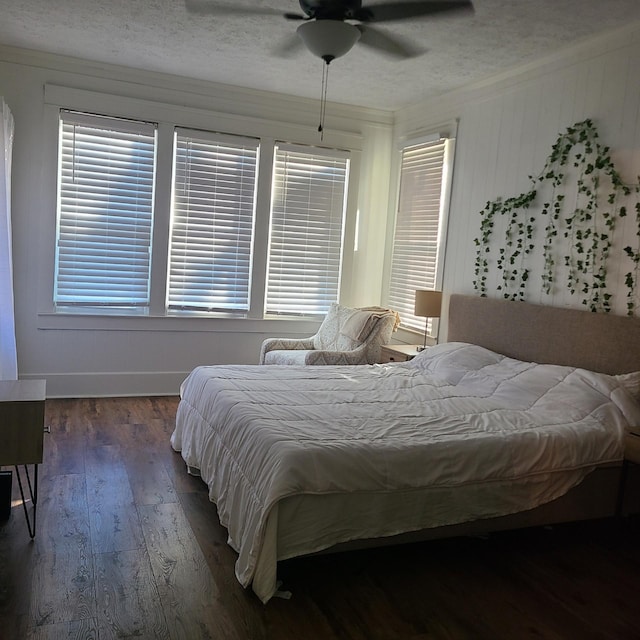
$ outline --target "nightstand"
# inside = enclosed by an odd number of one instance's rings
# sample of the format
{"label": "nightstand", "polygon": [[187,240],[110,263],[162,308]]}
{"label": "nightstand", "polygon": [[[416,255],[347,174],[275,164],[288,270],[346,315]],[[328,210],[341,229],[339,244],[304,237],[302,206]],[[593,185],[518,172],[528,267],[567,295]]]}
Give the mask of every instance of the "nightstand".
{"label": "nightstand", "polygon": [[419,345],[391,344],[382,345],[379,363],[381,364],[393,362],[404,362],[410,360],[419,353],[418,348]]}
{"label": "nightstand", "polygon": [[[18,380],[14,381],[0,381],[0,465],[14,466],[18,482],[28,529],[31,539],[36,535],[36,510],[38,486],[38,466],[43,460],[44,415],[45,407],[45,394],[46,384],[44,380]],[[24,466],[26,478],[33,507],[33,525],[30,521],[25,499],[25,495],[18,465]],[[34,475],[33,484],[28,471],[28,464],[34,464]]]}

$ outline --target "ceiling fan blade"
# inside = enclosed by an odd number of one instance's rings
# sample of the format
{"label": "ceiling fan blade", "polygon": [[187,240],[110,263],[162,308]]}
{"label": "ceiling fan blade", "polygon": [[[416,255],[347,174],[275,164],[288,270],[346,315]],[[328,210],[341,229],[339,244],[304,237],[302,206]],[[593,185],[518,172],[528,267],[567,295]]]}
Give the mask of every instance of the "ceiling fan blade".
{"label": "ceiling fan blade", "polygon": [[474,12],[473,3],[469,0],[417,0],[393,3],[384,3],[369,5],[354,12],[354,18],[362,22],[377,22],[401,20],[444,13],[463,12]]}
{"label": "ceiling fan blade", "polygon": [[359,43],[372,48],[382,53],[395,58],[404,59],[413,58],[426,52],[426,49],[415,46],[408,42],[402,40],[395,36],[393,37],[383,32],[368,25],[356,25],[361,33]]}
{"label": "ceiling fan blade", "polygon": [[288,19],[306,19],[305,16],[291,13],[282,13],[281,11],[264,7],[259,7],[239,6],[234,4],[221,2],[216,2],[212,0],[185,0],[185,5],[188,12],[198,15],[224,15],[253,16],[283,16]]}

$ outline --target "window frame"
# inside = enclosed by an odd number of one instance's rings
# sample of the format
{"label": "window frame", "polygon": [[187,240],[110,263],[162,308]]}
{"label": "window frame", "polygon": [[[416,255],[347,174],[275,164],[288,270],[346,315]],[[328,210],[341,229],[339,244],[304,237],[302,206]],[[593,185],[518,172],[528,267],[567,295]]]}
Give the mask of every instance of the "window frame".
{"label": "window frame", "polygon": [[[39,329],[92,330],[237,331],[237,321],[243,321],[246,331],[264,331],[264,323],[292,321],[301,326],[313,326],[309,321],[316,319],[287,317],[269,318],[264,313],[264,284],[265,280],[270,198],[270,169],[273,159],[273,147],[277,139],[313,148],[318,145],[317,132],[311,126],[159,102],[49,84],[45,84],[43,157],[43,200],[54,204],[47,207],[42,226],[38,231],[42,249],[38,265],[37,324]],[[56,309],[53,303],[53,279],[55,259],[55,195],[57,191],[57,168],[59,115],[61,108],[81,112],[105,114],[109,116],[157,123],[158,137],[155,204],[155,225],[152,238],[151,301],[147,311],[112,309],[108,314],[104,309]],[[259,138],[261,143],[255,232],[251,295],[248,314],[241,316],[225,313],[169,312],[165,309],[165,280],[168,266],[168,255],[173,131],[176,127]],[[342,272],[349,273],[353,262],[353,244],[359,184],[362,135],[358,133],[339,131],[325,134],[325,146],[348,150],[352,155],[352,170],[349,177]]]}
{"label": "window frame", "polygon": [[[434,289],[439,290],[443,288],[449,214],[452,186],[458,121],[443,123],[397,138],[393,164],[394,183],[392,187],[392,197],[393,215],[389,217],[388,234],[389,241],[385,255],[383,298],[384,304],[393,308],[393,304],[390,299],[390,291],[393,263],[396,227],[399,211],[402,184],[402,163],[404,150],[423,144],[443,139],[445,143],[442,171],[438,230],[437,251],[435,267]],[[398,308],[401,318],[400,332],[406,332],[403,338],[411,342],[419,335],[421,344],[425,330],[425,319],[415,317],[412,312],[413,303],[410,311]],[[429,336],[437,338],[439,323],[437,318],[427,319],[426,328]],[[410,322],[405,321],[408,315]]]}
{"label": "window frame", "polygon": [[[108,117],[61,109],[59,121],[59,144],[56,210],[56,231],[53,302],[57,310],[111,308],[136,313],[148,307],[150,298],[150,280],[156,175],[157,130],[155,124],[145,121]],[[99,289],[109,291],[109,285],[99,283],[107,280],[107,274],[98,277],[94,285],[84,293],[65,293],[65,282],[74,278],[61,276],[61,269],[77,271],[76,277],[79,282],[89,268],[95,271],[100,265],[95,253],[91,258],[92,266],[72,249],[65,251],[62,247],[73,244],[75,229],[82,226],[82,219],[93,221],[92,227],[96,233],[81,232],[81,241],[92,243],[98,251],[104,251],[127,236],[117,232],[112,234],[109,228],[119,217],[112,213],[119,198],[112,199],[110,195],[114,187],[122,194],[122,184],[127,185],[126,196],[136,202],[139,194],[134,186],[140,175],[135,175],[133,180],[124,182],[117,177],[117,167],[125,158],[121,151],[128,142],[134,145],[136,136],[151,138],[150,164],[148,158],[146,173],[150,173],[148,192],[148,214],[139,218],[145,228],[146,242],[127,242],[127,258],[142,262],[144,269],[126,271],[126,279],[134,284],[136,280],[144,279],[143,300],[141,284],[136,287],[139,292],[136,298],[106,301],[108,295],[100,296]],[[79,143],[79,166],[89,181],[98,182],[98,191],[108,188],[106,196],[88,200],[87,195],[94,196],[94,191],[88,192],[83,188],[81,180],[77,189],[72,185],[76,183],[76,128],[105,132]],[[109,167],[114,156],[116,163],[115,181],[110,178],[111,172],[101,163],[99,171],[95,171],[91,161],[105,152],[109,154]],[[73,179],[71,183],[65,178],[64,159],[71,156]],[[118,224],[138,225],[138,216],[126,214]],[[104,206],[108,207],[110,214],[106,224],[100,222],[98,212]],[[73,127],[71,148],[64,128]],[[93,302],[72,299],[90,296],[97,299]],[[71,211],[79,207],[84,212],[74,217]],[[114,133],[108,146],[105,142],[109,137],[106,131]],[[76,258],[80,259],[80,268],[73,269]],[[83,152],[92,147],[94,152],[90,156]],[[64,199],[70,202],[63,207]],[[126,140],[127,133],[132,137]],[[118,139],[125,141],[118,144]]]}
{"label": "window frame", "polygon": [[[165,310],[167,314],[179,314],[184,312],[209,314],[216,313],[230,314],[245,317],[249,310],[251,297],[255,224],[257,200],[257,186],[259,177],[260,143],[259,139],[248,137],[176,127],[174,132],[171,213],[169,228],[168,263],[168,271],[165,284],[166,294]],[[234,290],[234,302],[225,307],[221,305],[214,305],[214,301],[210,300],[211,307],[205,309],[203,305],[189,304],[178,305],[171,302],[172,290],[177,289],[172,283],[172,271],[177,270],[173,262],[174,252],[179,253],[174,241],[176,234],[176,220],[179,214],[186,228],[194,221],[190,219],[189,206],[178,206],[177,189],[188,185],[178,184],[178,150],[180,138],[196,140],[199,145],[210,144],[212,152],[214,147],[230,149],[244,147],[247,159],[251,154],[249,148],[253,148],[253,157],[250,212],[244,203],[243,210],[238,219],[234,220],[236,232],[242,233],[242,240],[238,239],[238,243],[248,245],[246,276],[242,283],[246,289],[245,304],[241,307]],[[213,216],[217,221],[221,214],[217,205],[205,213],[196,214],[196,224],[209,221],[202,215]],[[241,186],[241,193],[234,194],[239,200],[246,200],[250,195]],[[223,242],[217,239],[214,224],[213,237],[216,246],[223,250]],[[217,263],[212,256],[209,266],[215,268]],[[223,171],[218,171],[213,177],[217,179],[223,175]],[[212,277],[212,284],[217,284],[218,278]],[[215,151],[217,168],[219,151]],[[191,247],[191,260],[196,251]],[[204,283],[199,275],[201,289]],[[240,179],[242,184],[244,180],[243,174]],[[201,164],[202,169],[209,168]],[[200,238],[201,243],[205,238]],[[247,223],[250,228],[246,229]]]}
{"label": "window frame", "polygon": [[[295,145],[279,141],[275,145],[274,150],[272,178],[272,189],[275,189],[277,180],[285,176],[277,176],[277,153],[279,149],[285,153],[300,154],[306,156],[314,156],[313,160],[307,163],[307,167],[321,158],[327,158],[329,164],[335,161],[344,163],[344,182],[339,186],[342,190],[341,199],[341,210],[339,214],[339,233],[338,262],[337,271],[332,273],[333,282],[336,295],[335,299],[330,296],[320,296],[314,303],[317,309],[308,312],[291,310],[286,312],[281,306],[279,310],[269,308],[269,299],[270,273],[274,234],[273,221],[276,194],[272,191],[271,198],[270,223],[270,233],[268,249],[266,281],[264,289],[265,294],[264,317],[324,317],[331,303],[339,301],[343,274],[343,262],[345,251],[346,221],[349,193],[349,181],[351,169],[351,160],[349,152],[343,150]],[[313,230],[313,220],[306,220],[310,224],[304,229]],[[286,305],[286,296],[279,296],[281,305]],[[324,257],[320,262],[325,262]],[[286,259],[279,262],[285,263]]]}

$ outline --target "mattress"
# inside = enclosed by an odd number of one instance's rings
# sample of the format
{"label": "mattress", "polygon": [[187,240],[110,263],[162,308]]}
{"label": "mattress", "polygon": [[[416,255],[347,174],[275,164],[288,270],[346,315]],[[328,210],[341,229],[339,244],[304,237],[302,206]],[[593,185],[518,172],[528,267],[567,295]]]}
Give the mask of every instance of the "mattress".
{"label": "mattress", "polygon": [[[199,470],[229,534],[229,544],[239,553],[235,573],[241,584],[250,585],[264,602],[275,593],[276,562],[289,554],[309,553],[351,539],[385,535],[528,510],[563,495],[598,465],[622,460],[624,429],[631,423],[640,424],[640,408],[614,377],[570,367],[520,362],[467,343],[448,343],[432,347],[405,364],[311,367],[225,366],[197,367],[183,383],[175,430],[170,441],[191,468]],[[290,508],[305,496],[328,496],[334,501],[342,496],[350,525],[331,532],[320,527],[314,539],[289,541],[290,553],[277,548],[288,532],[279,530],[278,508]],[[355,517],[360,503],[367,517]],[[383,504],[377,521],[374,504]]]}

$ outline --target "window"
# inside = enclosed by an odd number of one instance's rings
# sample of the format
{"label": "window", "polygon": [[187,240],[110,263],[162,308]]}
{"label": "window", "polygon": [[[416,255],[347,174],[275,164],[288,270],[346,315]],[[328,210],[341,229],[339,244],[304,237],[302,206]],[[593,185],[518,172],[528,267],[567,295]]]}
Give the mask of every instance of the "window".
{"label": "window", "polygon": [[444,188],[447,182],[445,174],[448,148],[451,141],[437,136],[438,139],[407,146],[403,148],[401,156],[399,197],[395,227],[388,295],[388,305],[399,312],[403,325],[424,332],[424,319],[414,316],[415,289],[437,289],[439,263],[442,257],[441,253],[443,232]]}
{"label": "window", "polygon": [[149,302],[151,246],[153,216],[156,127],[149,123],[128,121],[63,111],[60,123],[58,210],[54,296],[54,304],[66,306],[92,306],[101,305],[126,307],[147,306]]}
{"label": "window", "polygon": [[256,189],[258,146],[258,140],[209,134],[179,129],[175,133],[173,204],[169,266],[168,309],[212,311],[247,311],[249,307],[249,296]]}
{"label": "window", "polygon": [[58,210],[53,291],[55,310],[63,314],[79,311],[79,315],[138,315],[159,316],[218,315],[260,318],[267,314],[294,317],[323,315],[339,296],[350,161],[350,152],[274,142],[274,138],[221,133],[181,127],[161,119],[153,123],[55,108],[59,118]]}
{"label": "window", "polygon": [[349,166],[348,154],[335,151],[303,148],[279,143],[275,150],[272,192],[271,219],[266,299],[266,313],[271,314],[317,315],[326,313],[331,303],[338,300],[341,269],[343,236]]}

